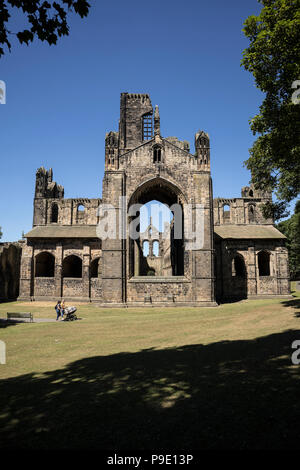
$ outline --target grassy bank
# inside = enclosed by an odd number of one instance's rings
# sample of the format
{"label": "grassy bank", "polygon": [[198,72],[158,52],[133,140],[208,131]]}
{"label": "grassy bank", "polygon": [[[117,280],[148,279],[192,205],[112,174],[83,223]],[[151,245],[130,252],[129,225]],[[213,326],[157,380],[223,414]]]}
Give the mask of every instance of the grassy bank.
{"label": "grassy bank", "polygon": [[[0,447],[15,447],[28,448],[55,448],[142,449],[251,448],[293,448],[298,446],[296,427],[300,417],[300,407],[298,398],[300,367],[291,363],[292,342],[300,337],[300,293],[295,291],[293,300],[270,299],[227,304],[214,308],[195,309],[190,308],[102,309],[90,304],[77,305],[80,320],[76,322],[46,322],[5,326],[1,321],[0,337],[6,344],[6,365],[0,365]],[[0,304],[0,317],[5,318],[7,311],[31,311],[36,319],[55,319],[56,315],[52,304],[33,302]]]}

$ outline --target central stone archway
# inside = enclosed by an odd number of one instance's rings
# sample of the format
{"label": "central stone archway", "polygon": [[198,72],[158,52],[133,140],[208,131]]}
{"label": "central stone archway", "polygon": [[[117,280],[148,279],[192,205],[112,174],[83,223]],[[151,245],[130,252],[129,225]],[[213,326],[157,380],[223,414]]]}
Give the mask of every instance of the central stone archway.
{"label": "central stone archway", "polygon": [[[128,223],[129,227],[133,226],[136,232],[133,237],[130,228],[128,231],[128,270],[127,274],[129,279],[139,276],[147,276],[154,273],[158,277],[184,276],[184,203],[186,199],[181,189],[173,183],[161,177],[156,177],[148,180],[139,185],[134,191],[129,200],[128,205]],[[170,211],[170,223],[165,222],[162,228],[152,223],[153,218],[150,214],[150,222],[145,231],[141,232],[140,210],[144,209],[146,205],[155,202],[161,204],[156,206],[162,212]],[[149,243],[150,250],[146,257],[143,248],[145,242]],[[156,242],[159,247],[159,253],[155,256],[153,252],[153,247]]]}

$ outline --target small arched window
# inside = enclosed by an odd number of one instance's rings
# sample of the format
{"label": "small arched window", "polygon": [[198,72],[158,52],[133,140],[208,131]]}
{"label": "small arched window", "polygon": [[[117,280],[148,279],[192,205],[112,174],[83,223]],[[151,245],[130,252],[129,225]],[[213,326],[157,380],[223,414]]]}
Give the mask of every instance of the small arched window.
{"label": "small arched window", "polygon": [[224,221],[229,221],[230,219],[230,206],[227,204],[226,203],[223,207],[223,217]]}
{"label": "small arched window", "polygon": [[153,255],[155,256],[159,256],[159,241],[155,240],[153,243]]}
{"label": "small arched window", "polygon": [[253,205],[249,205],[248,209],[249,217],[249,222],[254,222],[255,220],[255,207]]}
{"label": "small arched window", "polygon": [[148,242],[147,240],[143,242],[143,256],[145,257],[149,256],[149,240]]}
{"label": "small arched window", "polygon": [[249,191],[249,196],[252,197],[253,197],[253,191],[251,188]]}
{"label": "small arched window", "polygon": [[55,202],[53,205],[52,203],[51,212],[51,223],[57,223],[58,221],[58,206]]}
{"label": "small arched window", "polygon": [[258,253],[258,262],[259,276],[270,276],[270,254],[266,251],[262,251]]}
{"label": "small arched window", "polygon": [[155,148],[154,146],[153,153],[153,161],[154,163],[158,163],[161,162],[161,148],[157,146]]}
{"label": "small arched window", "polygon": [[51,253],[47,252],[43,252],[38,254],[35,258],[35,277],[54,277],[55,263],[55,258]]}
{"label": "small arched window", "polygon": [[91,278],[96,278],[100,277],[100,258],[96,258],[91,262],[90,275]]}
{"label": "small arched window", "polygon": [[83,223],[85,219],[85,206],[82,204],[78,204],[77,208],[76,219],[77,223]]}

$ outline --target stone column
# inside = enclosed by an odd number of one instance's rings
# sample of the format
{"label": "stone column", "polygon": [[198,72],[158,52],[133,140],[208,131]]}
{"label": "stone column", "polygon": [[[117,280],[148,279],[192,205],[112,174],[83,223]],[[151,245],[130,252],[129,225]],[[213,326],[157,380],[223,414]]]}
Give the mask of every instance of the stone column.
{"label": "stone column", "polygon": [[247,274],[248,278],[247,287],[247,293],[248,297],[252,295],[256,295],[257,293],[256,269],[256,259],[255,250],[254,246],[249,246],[248,249],[248,259]]}
{"label": "stone column", "polygon": [[[197,173],[193,175],[194,188],[193,197],[194,195],[193,214],[193,230],[196,230],[196,222],[201,215],[194,210],[198,204],[201,205],[204,215],[201,221],[201,230],[203,230],[203,243],[190,251],[193,265],[192,277],[193,291],[193,298],[194,302],[207,302],[215,304],[215,282],[214,275],[213,252],[213,218],[212,195],[212,190],[211,177],[209,172],[202,173]],[[188,222],[185,217],[184,223]]]}
{"label": "stone column", "polygon": [[56,246],[55,268],[55,294],[58,300],[59,299],[63,296],[63,286],[62,271],[63,251],[62,242],[58,242]]}
{"label": "stone column", "polygon": [[116,224],[116,238],[107,238],[102,240],[102,259],[103,263],[102,268],[103,301],[106,303],[122,303],[126,301],[126,241],[120,237],[120,221],[122,221],[120,214],[121,209],[120,204],[120,197],[125,195],[126,191],[125,187],[124,174],[120,171],[106,171],[103,183],[103,193],[102,204],[112,204],[112,209]]}
{"label": "stone column", "polygon": [[288,250],[284,247],[276,247],[275,252],[276,256],[277,278],[277,294],[284,295],[290,295],[290,284],[288,258]]}
{"label": "stone column", "polygon": [[27,244],[28,242],[22,247],[22,252],[20,272],[20,280],[19,295],[18,300],[29,300],[34,295],[33,288],[33,247]]}
{"label": "stone column", "polygon": [[82,277],[82,296],[88,298],[90,298],[90,270],[91,254],[90,247],[88,244],[84,244],[83,247],[83,256]]}

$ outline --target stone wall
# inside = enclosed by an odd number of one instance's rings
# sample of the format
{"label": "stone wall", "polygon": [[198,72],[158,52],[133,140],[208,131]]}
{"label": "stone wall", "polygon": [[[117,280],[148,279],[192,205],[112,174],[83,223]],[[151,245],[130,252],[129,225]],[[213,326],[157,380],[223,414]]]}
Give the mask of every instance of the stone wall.
{"label": "stone wall", "polygon": [[[241,198],[218,198],[213,200],[210,167],[210,142],[208,133],[199,130],[195,134],[195,153],[190,152],[190,144],[175,137],[162,138],[160,130],[160,118],[158,106],[153,110],[149,94],[121,93],[119,130],[107,133],[105,137],[105,172],[102,184],[102,198],[84,198],[64,199],[64,188],[53,181],[53,171],[42,168],[37,170],[34,204],[34,226],[47,226],[43,236],[33,234],[23,246],[20,276],[20,299],[39,298],[67,298],[99,301],[102,305],[146,304],[216,305],[215,299],[243,298],[260,295],[285,295],[289,293],[289,280],[287,251],[282,240],[249,240],[235,239],[214,239],[214,226],[225,225],[244,226],[253,225],[272,225],[273,221],[262,217],[261,205],[272,198],[270,194],[257,191],[251,186],[242,188]],[[146,261],[140,258],[142,235],[138,244],[130,238],[129,225],[134,219],[133,214],[122,217],[122,209],[128,210],[133,203],[145,204],[153,200],[157,200],[171,207],[174,203],[183,209],[184,238],[179,241],[169,236],[166,248],[161,245],[159,256],[154,258],[151,250],[146,262],[156,270],[156,276],[142,276],[140,266]],[[101,203],[112,205],[116,219],[116,238],[96,239],[92,232],[82,232],[86,226],[95,227],[98,222],[98,208]],[[257,257],[261,250],[267,250],[270,255],[270,276],[259,276]],[[37,269],[46,257],[54,258],[54,271],[50,277],[44,269],[41,276],[37,276]],[[239,255],[245,262],[245,278],[233,272],[233,255]],[[187,245],[191,241],[186,227],[203,236],[197,247]],[[66,266],[66,258],[76,256],[77,272]],[[55,229],[66,226],[78,229],[67,237],[65,229]],[[93,268],[100,258],[98,274]],[[201,225],[197,225],[200,216],[199,207],[201,207]],[[226,204],[230,206],[229,212],[223,211]]]}
{"label": "stone wall", "polygon": [[[61,298],[70,299],[79,298],[85,300],[96,299],[101,301],[102,293],[102,278],[91,278],[91,264],[93,260],[102,258],[101,240],[72,239],[52,240],[41,240],[29,240],[23,246],[20,281],[20,289],[19,300],[47,298],[55,300]],[[36,271],[36,265],[38,256],[47,252],[54,257],[54,272],[52,277],[46,276],[38,277]],[[64,260],[73,256],[77,257],[80,261],[82,265],[80,277],[65,277],[63,272]]]}
{"label": "stone wall", "polygon": [[18,298],[19,292],[20,264],[21,260],[22,242],[14,242],[12,243],[1,243],[0,246],[0,300],[9,300]]}
{"label": "stone wall", "polygon": [[[218,301],[246,298],[253,298],[259,296],[290,295],[288,263],[288,251],[282,244],[282,240],[216,240],[215,247],[216,293]],[[258,256],[263,251],[269,253],[270,257],[269,268],[270,266],[270,274],[266,276],[259,275]],[[240,256],[245,264],[245,276],[236,276],[234,272],[233,261],[236,256]]]}

